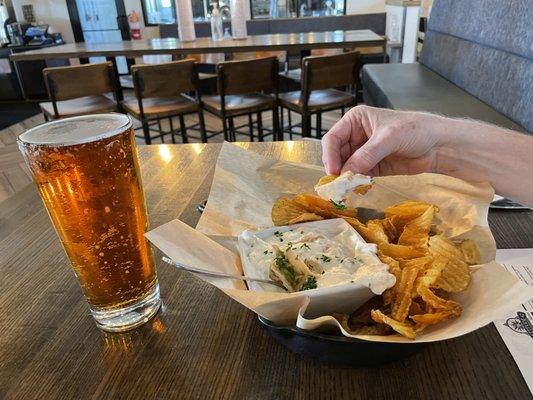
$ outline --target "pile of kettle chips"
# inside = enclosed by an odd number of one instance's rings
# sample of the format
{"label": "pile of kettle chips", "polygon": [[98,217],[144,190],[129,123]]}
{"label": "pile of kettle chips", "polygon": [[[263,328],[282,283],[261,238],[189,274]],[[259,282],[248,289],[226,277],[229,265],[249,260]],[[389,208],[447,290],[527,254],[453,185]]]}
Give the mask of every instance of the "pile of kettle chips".
{"label": "pile of kettle chips", "polygon": [[[409,339],[415,339],[417,334],[430,326],[459,317],[462,312],[462,305],[448,298],[451,293],[457,293],[466,290],[471,280],[471,265],[478,264],[479,252],[474,242],[468,239],[458,243],[438,233],[433,224],[434,217],[439,211],[437,206],[418,201],[406,201],[387,207],[384,211],[384,217],[363,222],[358,217],[357,210],[338,202],[307,194],[299,194],[292,198],[284,197],[278,199],[272,209],[272,222],[277,226],[335,218],[344,218],[367,242],[377,244],[377,256],[389,266],[389,270],[396,278],[396,284],[385,291],[383,295],[374,297],[350,315],[333,315],[350,334],[386,335],[396,332]],[[337,176],[326,176],[321,178],[317,185],[327,184],[335,180]],[[371,189],[371,185],[363,185],[355,188],[356,193],[364,194]]]}

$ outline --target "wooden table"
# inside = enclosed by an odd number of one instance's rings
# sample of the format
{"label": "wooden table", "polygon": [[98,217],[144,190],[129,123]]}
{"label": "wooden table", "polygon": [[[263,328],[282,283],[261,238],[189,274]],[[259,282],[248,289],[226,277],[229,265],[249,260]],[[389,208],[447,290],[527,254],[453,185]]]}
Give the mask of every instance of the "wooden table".
{"label": "wooden table", "polygon": [[384,56],[386,52],[386,39],[370,30],[352,30],[350,31],[340,31],[255,35],[251,35],[243,39],[226,39],[219,41],[214,41],[210,38],[198,38],[194,41],[184,42],[176,38],[164,38],[106,43],[72,43],[54,47],[28,51],[11,55],[10,59],[16,63],[22,61],[73,58],[85,58],[102,56],[113,62],[117,79],[118,100],[123,100],[122,90],[120,85],[116,63],[116,56],[137,57],[153,54],[169,54],[177,56],[183,56],[189,54],[250,52],[259,51],[298,51],[303,52],[319,48],[346,48],[382,46]]}
{"label": "wooden table", "polygon": [[[457,339],[430,345],[410,358],[376,368],[356,368],[321,364],[313,360],[293,354],[273,340],[259,324],[253,313],[197,278],[157,262],[164,308],[155,319],[140,329],[126,334],[106,334],[97,329],[35,188],[31,185],[3,203],[0,208],[0,398],[5,399],[225,399],[335,399],[353,398],[404,399],[426,398],[431,399],[530,399],[530,393],[518,369],[493,325]],[[194,227],[199,217],[195,206],[207,197],[220,144],[145,145],[139,148],[147,202],[152,228],[177,217]],[[490,221],[499,248],[527,247],[533,243],[533,212],[491,212]],[[320,163],[320,144],[311,142],[241,144],[266,156],[299,162]]]}

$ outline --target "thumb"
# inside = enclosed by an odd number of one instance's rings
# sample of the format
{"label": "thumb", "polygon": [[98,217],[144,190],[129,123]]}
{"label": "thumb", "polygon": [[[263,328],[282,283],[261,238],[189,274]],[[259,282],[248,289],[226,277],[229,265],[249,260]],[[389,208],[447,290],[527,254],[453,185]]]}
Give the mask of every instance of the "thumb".
{"label": "thumb", "polygon": [[389,155],[394,151],[390,141],[387,141],[376,139],[374,135],[371,139],[353,153],[351,157],[345,162],[341,172],[352,171],[356,173],[366,174],[376,166],[381,160]]}

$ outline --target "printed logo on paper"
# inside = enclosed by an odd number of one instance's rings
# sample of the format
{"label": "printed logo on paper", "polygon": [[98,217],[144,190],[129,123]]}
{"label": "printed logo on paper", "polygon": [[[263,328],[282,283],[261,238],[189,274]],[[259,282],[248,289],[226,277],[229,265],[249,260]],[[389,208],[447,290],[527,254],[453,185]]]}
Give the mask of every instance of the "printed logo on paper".
{"label": "printed logo on paper", "polygon": [[508,318],[504,324],[506,326],[515,332],[528,335],[533,339],[533,325],[524,312],[517,312],[517,316],[512,318]]}

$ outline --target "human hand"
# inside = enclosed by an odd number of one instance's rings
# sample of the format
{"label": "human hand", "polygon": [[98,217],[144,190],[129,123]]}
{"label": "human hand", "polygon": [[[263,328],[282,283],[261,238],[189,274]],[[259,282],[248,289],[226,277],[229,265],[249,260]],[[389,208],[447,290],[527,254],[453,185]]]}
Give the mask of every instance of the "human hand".
{"label": "human hand", "polygon": [[443,117],[425,113],[401,111],[397,111],[366,106],[356,106],[346,113],[342,119],[338,121],[322,139],[323,151],[322,159],[328,174],[339,174],[348,170],[355,172],[374,176],[378,175],[413,174],[435,171],[437,160],[437,152],[442,140]]}

